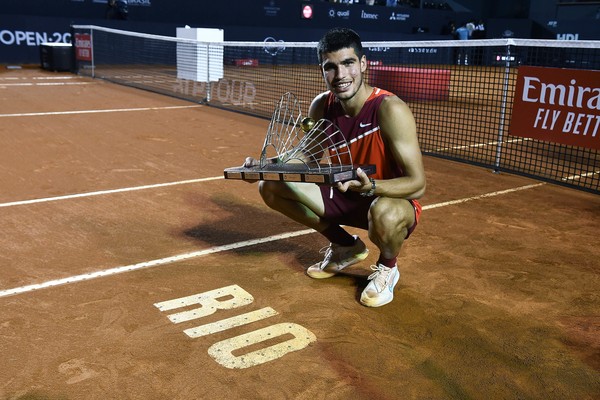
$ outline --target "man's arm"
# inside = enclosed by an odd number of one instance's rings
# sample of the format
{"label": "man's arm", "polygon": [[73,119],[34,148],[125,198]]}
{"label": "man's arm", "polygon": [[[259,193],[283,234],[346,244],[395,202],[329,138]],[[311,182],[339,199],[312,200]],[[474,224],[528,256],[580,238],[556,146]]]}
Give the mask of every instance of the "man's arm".
{"label": "man's arm", "polygon": [[308,116],[314,120],[317,121],[323,118],[325,103],[327,96],[329,92],[323,92],[315,97],[311,103],[309,107]]}
{"label": "man's arm", "polygon": [[[414,117],[407,104],[395,96],[390,96],[383,101],[378,112],[378,118],[382,136],[386,146],[390,149],[393,156],[404,172],[404,176],[386,180],[376,180],[376,189],[374,195],[396,198],[417,199],[424,194],[426,186],[426,179],[422,160],[422,156],[418,141]],[[358,180],[349,181],[337,186],[342,191],[350,190],[362,192],[368,192],[372,186],[367,175],[363,171],[358,171]]]}

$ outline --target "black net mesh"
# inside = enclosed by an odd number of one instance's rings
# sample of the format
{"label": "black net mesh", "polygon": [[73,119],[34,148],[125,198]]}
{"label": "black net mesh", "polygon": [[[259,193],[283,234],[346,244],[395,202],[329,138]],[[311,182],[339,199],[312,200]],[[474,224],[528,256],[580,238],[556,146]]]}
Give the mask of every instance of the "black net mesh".
{"label": "black net mesh", "polygon": [[[415,116],[422,150],[424,154],[475,164],[498,171],[507,171],[600,194],[600,162],[596,148],[577,147],[509,134],[518,73],[520,66],[531,66],[583,70],[600,70],[600,42],[495,39],[489,40],[419,42],[363,42],[369,64],[365,79],[372,85],[392,91],[409,104]],[[326,89],[317,61],[316,43],[250,42],[203,42],[127,32],[91,26],[74,26],[74,35],[87,35],[92,41],[92,57],[78,57],[78,73],[269,119],[283,93],[290,92],[296,96],[304,114],[314,96]],[[600,138],[600,110],[596,109],[596,114],[589,116],[587,132]]]}

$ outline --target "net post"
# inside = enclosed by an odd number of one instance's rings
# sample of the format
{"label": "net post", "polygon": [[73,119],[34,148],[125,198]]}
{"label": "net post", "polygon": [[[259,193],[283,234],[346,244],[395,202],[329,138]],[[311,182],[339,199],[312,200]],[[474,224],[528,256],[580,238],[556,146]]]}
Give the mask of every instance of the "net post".
{"label": "net post", "polygon": [[94,41],[94,30],[92,27],[90,30],[90,40],[92,44],[91,53],[91,71],[92,69],[91,77],[93,78],[97,77],[95,75],[95,62],[94,58],[95,46],[93,45]]}
{"label": "net post", "polygon": [[210,103],[211,99],[211,92],[210,61],[211,57],[210,56],[210,44],[206,42],[206,56],[207,54],[206,61],[206,65],[207,71],[206,78],[207,76],[206,89],[207,87],[206,94],[206,104]]}
{"label": "net post", "polygon": [[498,135],[496,150],[496,154],[493,173],[500,173],[500,164],[502,156],[502,144],[504,136],[505,122],[506,113],[508,98],[508,90],[510,75],[510,67],[511,45],[509,42],[506,46],[504,74],[501,107],[500,109]]}
{"label": "net post", "polygon": [[78,70],[76,52],[75,29],[73,25],[71,23],[70,27],[71,43],[71,52],[70,56],[71,60],[71,72],[75,74],[78,74]]}

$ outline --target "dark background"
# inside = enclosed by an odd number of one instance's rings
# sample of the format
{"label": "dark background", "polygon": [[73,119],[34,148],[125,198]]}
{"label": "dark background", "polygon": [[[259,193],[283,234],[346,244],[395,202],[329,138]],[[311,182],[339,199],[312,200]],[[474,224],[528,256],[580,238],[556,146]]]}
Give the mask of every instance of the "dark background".
{"label": "dark background", "polygon": [[[487,39],[504,37],[578,40],[600,40],[600,1],[512,0],[497,1],[471,0],[426,2],[421,0],[413,0],[413,6],[389,7],[382,5],[368,6],[364,4],[345,4],[314,0],[226,0],[129,0],[128,20],[106,20],[106,0],[3,0],[0,15],[0,63],[37,63],[39,59],[39,44],[45,42],[70,41],[70,24],[91,24],[175,37],[175,27],[182,26],[217,28],[224,29],[226,41],[262,41],[268,38],[290,42],[297,41],[316,41],[328,29],[334,26],[347,26],[356,29],[366,41],[402,40],[429,40],[452,39],[444,30],[451,20],[458,24],[470,20],[484,20]],[[313,16],[309,19],[302,18],[303,5],[313,6]]]}

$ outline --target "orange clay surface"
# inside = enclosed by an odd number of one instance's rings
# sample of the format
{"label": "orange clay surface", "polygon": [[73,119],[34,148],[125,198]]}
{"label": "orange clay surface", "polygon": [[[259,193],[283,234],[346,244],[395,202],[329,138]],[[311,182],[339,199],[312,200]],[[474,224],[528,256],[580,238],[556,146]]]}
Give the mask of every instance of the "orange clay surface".
{"label": "orange clay surface", "polygon": [[[377,309],[366,308],[357,301],[378,253],[363,232],[357,231],[372,250],[367,260],[328,280],[312,280],[304,270],[319,259],[327,240],[265,207],[254,184],[222,179],[224,168],[240,165],[246,155],[258,156],[269,121],[90,79],[34,69],[8,70],[2,66],[0,78],[0,400],[9,399],[485,399],[600,399],[600,196],[425,156],[428,186],[421,223],[402,249],[399,264],[402,275],[392,303]],[[178,300],[174,310],[165,310],[163,302],[205,294],[189,301]],[[196,309],[186,321],[168,316]]]}

